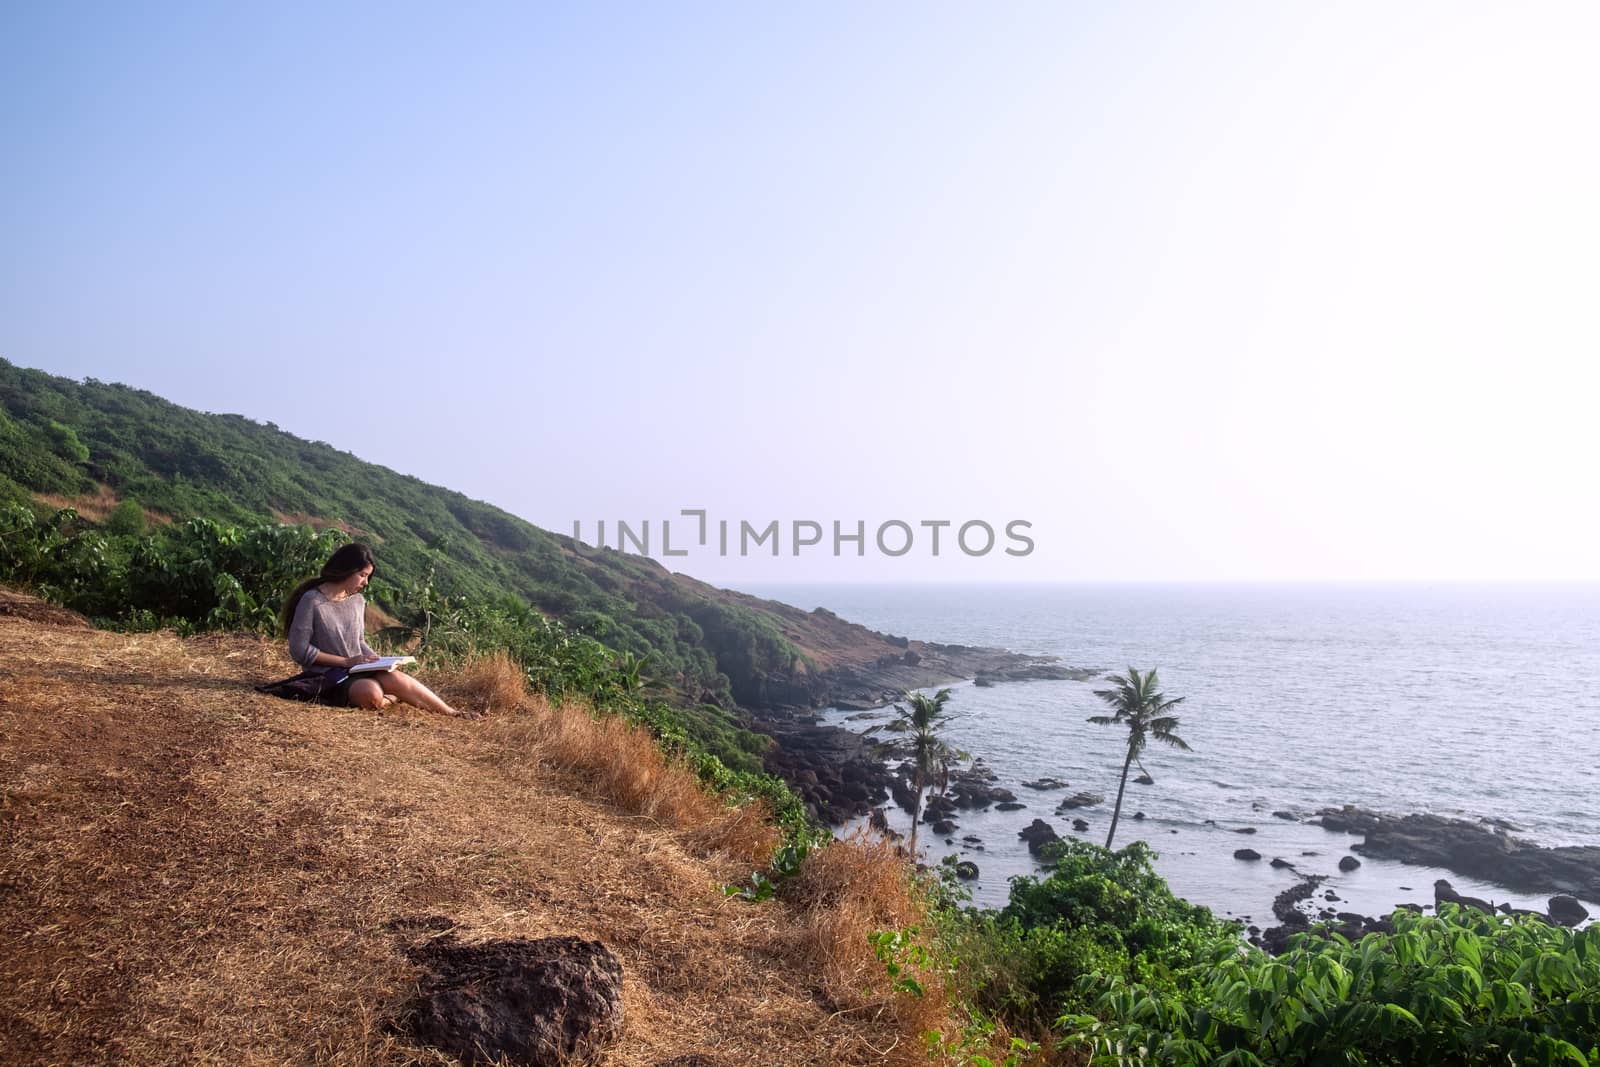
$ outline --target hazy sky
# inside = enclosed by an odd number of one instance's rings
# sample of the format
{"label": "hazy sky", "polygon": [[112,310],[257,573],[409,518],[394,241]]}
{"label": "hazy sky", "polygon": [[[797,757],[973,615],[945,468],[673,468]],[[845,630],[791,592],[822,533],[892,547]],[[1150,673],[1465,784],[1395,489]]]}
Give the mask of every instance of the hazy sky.
{"label": "hazy sky", "polygon": [[[276,5],[9,2],[0,11],[0,355],[20,365],[135,385],[204,411],[238,412],[467,493],[563,533],[598,521],[674,521],[674,546],[689,541],[684,508],[707,510],[712,543],[669,565],[713,580],[1599,579],[1600,351],[1600,4],[898,4]],[[947,527],[935,559],[923,521],[988,521],[1000,535],[988,555],[964,556]],[[782,555],[738,558],[737,526],[781,520]],[[832,556],[832,522],[867,527],[866,558]],[[912,551],[887,558],[872,536],[889,519],[912,527]],[[824,543],[790,554],[794,519],[821,523]],[[1005,556],[1004,525],[1030,522],[1031,555]],[[716,520],[733,525],[731,557],[717,555]]]}

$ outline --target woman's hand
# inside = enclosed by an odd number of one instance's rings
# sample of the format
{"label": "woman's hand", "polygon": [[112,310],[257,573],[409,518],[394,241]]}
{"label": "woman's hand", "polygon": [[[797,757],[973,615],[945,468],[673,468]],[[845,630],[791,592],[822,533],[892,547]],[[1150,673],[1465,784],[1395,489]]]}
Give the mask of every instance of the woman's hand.
{"label": "woman's hand", "polygon": [[355,655],[344,657],[342,665],[346,668],[350,668],[364,663],[376,661],[379,657],[375,655],[360,653]]}

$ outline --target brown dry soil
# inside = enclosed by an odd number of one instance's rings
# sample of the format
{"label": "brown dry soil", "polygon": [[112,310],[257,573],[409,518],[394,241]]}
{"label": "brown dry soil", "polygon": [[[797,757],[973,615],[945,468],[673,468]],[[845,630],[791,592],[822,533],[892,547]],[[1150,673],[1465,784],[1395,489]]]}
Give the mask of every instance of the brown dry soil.
{"label": "brown dry soil", "polygon": [[381,713],[310,707],[257,695],[250,686],[294,670],[280,649],[253,637],[124,635],[88,629],[68,614],[7,593],[0,617],[0,1059],[6,1063],[449,1064],[441,1053],[408,1045],[387,1026],[420,977],[405,951],[445,917],[463,941],[570,934],[604,941],[624,963],[624,1035],[598,1062],[633,1067],[698,1053],[712,1064],[859,1064],[921,1060],[882,1003],[863,997],[843,1002],[804,964],[804,918],[779,901],[757,906],[725,899],[719,887],[748,877],[751,861],[716,851],[699,836],[623,810],[587,791],[587,776],[545,761],[524,724],[527,706],[471,723],[404,710]]}

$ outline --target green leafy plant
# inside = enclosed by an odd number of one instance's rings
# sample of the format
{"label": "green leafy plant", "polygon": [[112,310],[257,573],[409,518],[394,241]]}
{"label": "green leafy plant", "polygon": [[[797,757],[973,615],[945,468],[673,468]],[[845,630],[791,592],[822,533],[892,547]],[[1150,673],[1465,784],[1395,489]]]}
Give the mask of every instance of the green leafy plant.
{"label": "green leafy plant", "polygon": [[1600,1063],[1600,926],[1575,932],[1531,918],[1491,915],[1446,904],[1435,917],[1400,910],[1393,917],[1395,933],[1370,935],[1353,944],[1338,935],[1306,934],[1281,958],[1243,950],[1205,970],[1200,987],[1185,997],[1121,978],[1102,983],[1091,1013],[1072,1013],[1059,1020],[1073,1044],[1089,1050],[1096,1064],[1171,1064],[1177,1067],[1271,1064],[1461,1065],[1530,1064],[1594,1067]]}

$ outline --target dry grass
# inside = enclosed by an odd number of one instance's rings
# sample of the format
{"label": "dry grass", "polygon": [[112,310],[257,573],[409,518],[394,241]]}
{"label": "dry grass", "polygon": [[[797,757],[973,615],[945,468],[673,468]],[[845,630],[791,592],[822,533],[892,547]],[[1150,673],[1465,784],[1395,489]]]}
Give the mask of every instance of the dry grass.
{"label": "dry grass", "polygon": [[504,651],[471,659],[452,675],[440,681],[436,690],[456,707],[485,713],[515,710],[527,695],[524,673]]}
{"label": "dry grass", "polygon": [[[56,626],[13,614],[0,616],[0,1041],[6,1064],[171,1063],[395,1065],[451,1062],[386,1034],[384,1022],[412,990],[417,971],[405,956],[420,917],[446,916],[464,940],[566,933],[605,940],[625,965],[623,1036],[601,1062],[637,1067],[696,1052],[724,1065],[924,1063],[914,1032],[924,1024],[856,988],[875,966],[855,931],[905,920],[903,877],[888,903],[867,898],[896,884],[887,859],[871,848],[826,850],[782,900],[757,907],[723,898],[721,884],[744,880],[772,840],[765,824],[702,794],[637,731],[532,698],[477,724],[414,713],[322,709],[260,697],[249,684],[293,671],[278,647],[237,637],[128,636]],[[459,680],[493,707],[503,706],[515,688],[488,662]]]}
{"label": "dry grass", "polygon": [[[95,493],[72,497],[55,494],[34,493],[34,498],[54,508],[73,508],[82,517],[93,522],[104,522],[121,502],[121,498],[107,484],[96,483]],[[146,523],[152,525],[168,525],[172,520],[168,516],[143,508],[143,513]]]}

